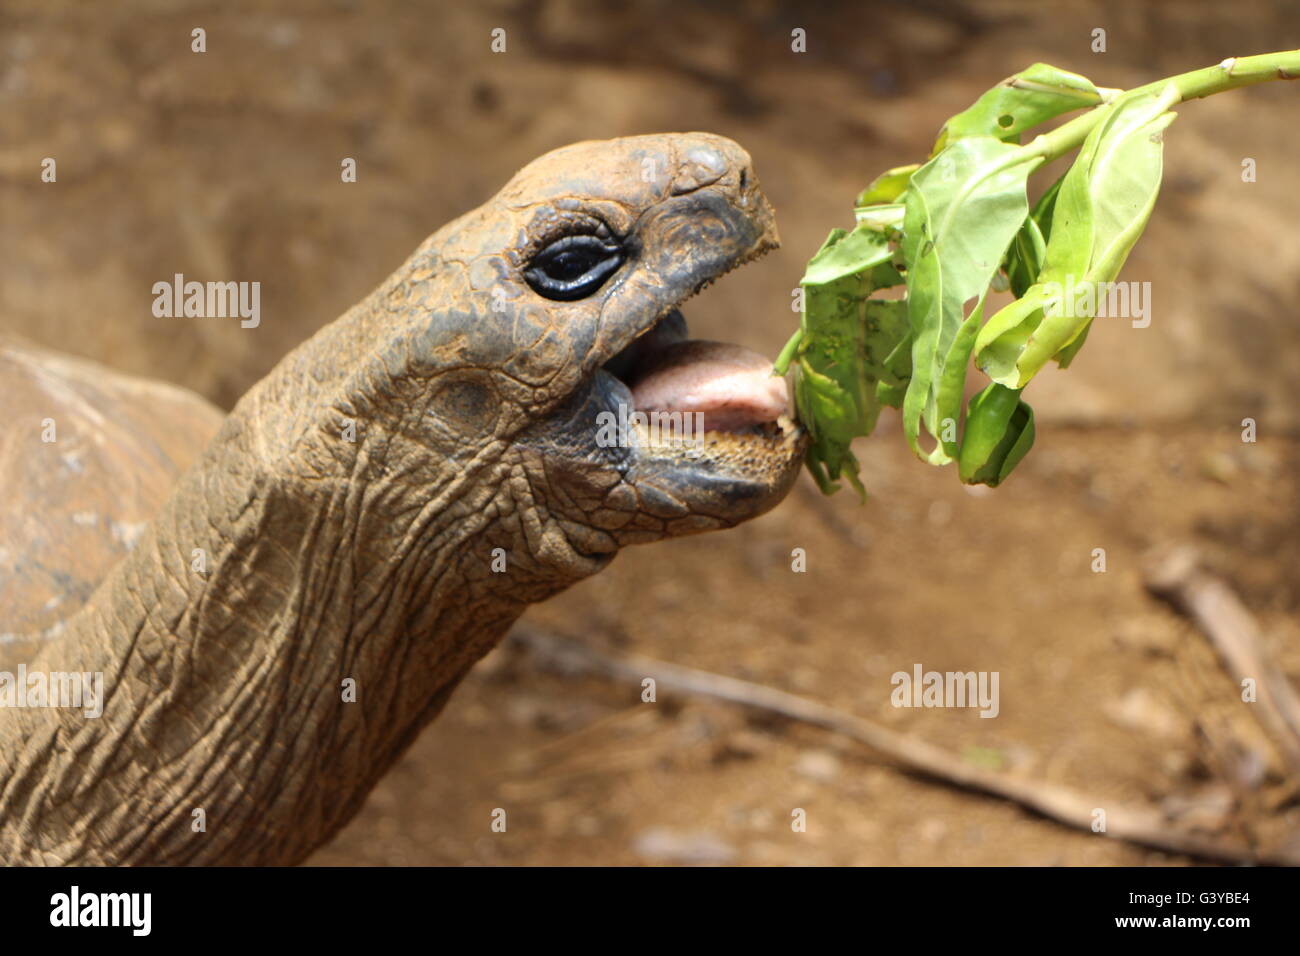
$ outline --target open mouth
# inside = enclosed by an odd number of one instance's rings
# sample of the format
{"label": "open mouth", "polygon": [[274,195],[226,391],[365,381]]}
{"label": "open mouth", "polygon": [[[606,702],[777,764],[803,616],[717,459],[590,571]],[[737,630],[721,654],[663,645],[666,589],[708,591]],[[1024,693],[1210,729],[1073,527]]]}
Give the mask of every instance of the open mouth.
{"label": "open mouth", "polygon": [[798,440],[801,432],[793,417],[791,401],[786,379],[772,375],[772,363],[760,354],[736,344],[690,339],[685,316],[675,307],[601,367],[627,388],[632,411],[638,412],[637,427],[643,429],[661,421],[683,429],[687,438],[703,444],[744,443],[780,445]]}

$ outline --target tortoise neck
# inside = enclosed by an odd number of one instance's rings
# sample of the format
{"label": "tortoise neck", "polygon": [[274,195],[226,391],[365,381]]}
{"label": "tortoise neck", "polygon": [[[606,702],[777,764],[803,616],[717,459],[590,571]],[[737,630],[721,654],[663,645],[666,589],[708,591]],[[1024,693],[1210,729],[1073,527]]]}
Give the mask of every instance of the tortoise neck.
{"label": "tortoise neck", "polygon": [[[456,683],[500,637],[524,608],[504,575],[474,573],[495,539],[491,515],[510,512],[487,500],[466,502],[448,478],[413,518],[411,504],[380,484],[289,479],[257,466],[237,410],[195,468],[187,474],[140,543],[30,667],[42,671],[103,673],[102,715],[55,708],[0,709],[0,722],[17,721],[0,739],[29,741],[19,752],[0,749],[0,860],[104,864],[267,864],[300,862],[352,817],[375,782],[443,706]],[[501,462],[485,461],[482,487],[505,489]]]}

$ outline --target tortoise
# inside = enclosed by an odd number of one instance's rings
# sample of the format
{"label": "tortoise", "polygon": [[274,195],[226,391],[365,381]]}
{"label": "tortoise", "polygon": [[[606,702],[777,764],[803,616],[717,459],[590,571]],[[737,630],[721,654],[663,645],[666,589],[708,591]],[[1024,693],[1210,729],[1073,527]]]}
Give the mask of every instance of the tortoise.
{"label": "tortoise", "polygon": [[[301,861],[355,815],[370,789],[438,712],[471,666],[495,645],[525,608],[606,567],[621,547],[733,526],[773,508],[792,486],[808,443],[768,362],[736,346],[688,340],[680,304],[707,284],[778,245],[773,213],[742,147],[718,135],[685,132],[583,142],[548,153],[520,170],[493,199],[435,232],[375,291],[290,353],[227,414],[187,391],[15,343],[0,348],[4,426],[0,448],[0,704],[33,681],[102,675],[102,693],[86,707],[0,706],[0,861],[54,864],[289,864]],[[646,440],[645,409],[702,417],[694,441]]]}

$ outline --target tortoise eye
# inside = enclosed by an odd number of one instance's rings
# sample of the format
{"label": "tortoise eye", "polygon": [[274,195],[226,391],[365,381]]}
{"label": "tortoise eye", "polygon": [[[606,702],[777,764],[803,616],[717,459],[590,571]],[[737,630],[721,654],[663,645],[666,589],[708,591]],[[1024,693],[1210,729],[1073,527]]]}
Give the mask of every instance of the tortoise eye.
{"label": "tortoise eye", "polygon": [[566,301],[581,299],[595,292],[621,266],[626,257],[622,248],[616,241],[592,235],[570,235],[551,243],[537,253],[524,271],[524,277],[533,290],[548,299]]}

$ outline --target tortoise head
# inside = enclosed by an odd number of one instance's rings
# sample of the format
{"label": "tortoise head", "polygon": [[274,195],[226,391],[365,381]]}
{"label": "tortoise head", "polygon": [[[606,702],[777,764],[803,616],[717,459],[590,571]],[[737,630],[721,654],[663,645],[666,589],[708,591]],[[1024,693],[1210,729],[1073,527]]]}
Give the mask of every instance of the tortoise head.
{"label": "tortoise head", "polygon": [[365,322],[372,360],[353,377],[352,399],[364,394],[368,421],[386,417],[386,431],[418,444],[461,471],[507,461],[514,491],[526,495],[537,524],[564,536],[563,550],[588,573],[606,562],[622,545],[734,525],[764,512],[784,497],[797,474],[806,439],[789,414],[784,381],[770,376],[770,363],[737,347],[688,341],[679,305],[714,279],[778,245],[772,209],[758,187],[749,155],[736,144],[718,135],[694,133],[641,136],[576,144],[546,154],[522,169],[492,200],[434,233],[361,309],[383,320]]}

